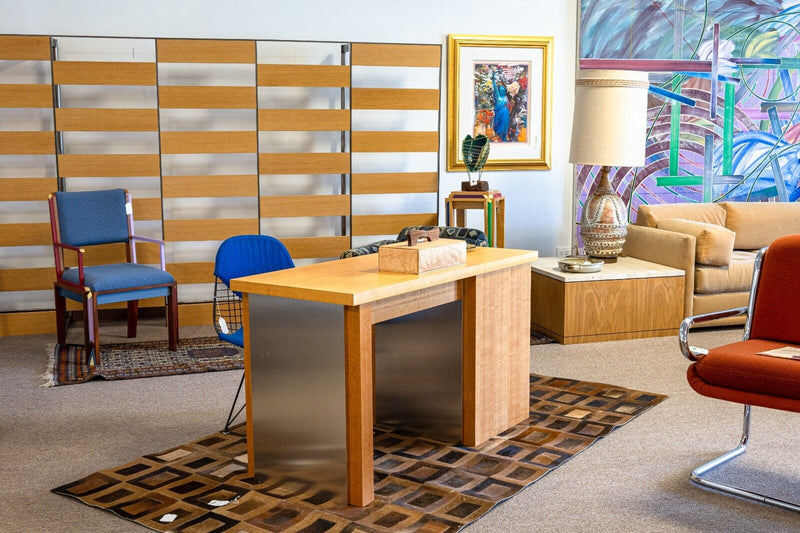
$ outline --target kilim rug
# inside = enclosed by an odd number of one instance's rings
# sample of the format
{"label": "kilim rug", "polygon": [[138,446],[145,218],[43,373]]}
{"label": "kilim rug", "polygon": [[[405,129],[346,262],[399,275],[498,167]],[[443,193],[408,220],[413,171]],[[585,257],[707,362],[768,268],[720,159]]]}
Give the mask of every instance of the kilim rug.
{"label": "kilim rug", "polygon": [[555,342],[555,340],[541,333],[531,330],[530,335],[530,346],[537,345],[547,344]]}
{"label": "kilim rug", "polygon": [[54,493],[68,496],[158,531],[240,531],[367,532],[400,531],[455,532],[522,490],[627,422],[664,400],[666,396],[608,385],[532,374],[530,378],[530,417],[478,448],[451,445],[382,428],[374,429],[374,461],[375,501],[363,508],[335,504],[334,493],[323,486],[294,478],[270,477],[260,482],[248,476],[245,427],[241,424],[229,434],[218,433],[99,472],[54,489]]}
{"label": "kilim rug", "polygon": [[179,349],[174,352],[168,351],[168,340],[101,345],[100,364],[93,368],[88,365],[84,345],[67,344],[63,345],[56,344],[52,349],[48,349],[49,357],[44,386],[53,386],[83,383],[95,378],[110,380],[126,379],[238,369],[243,368],[243,354],[241,349],[229,343],[222,342],[216,336],[183,340],[179,344]]}

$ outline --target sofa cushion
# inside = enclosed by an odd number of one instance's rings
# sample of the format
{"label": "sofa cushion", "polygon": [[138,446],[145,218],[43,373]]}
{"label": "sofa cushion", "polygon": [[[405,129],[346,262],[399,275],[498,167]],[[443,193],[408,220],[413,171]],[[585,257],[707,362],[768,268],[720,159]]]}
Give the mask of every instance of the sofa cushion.
{"label": "sofa cushion", "polygon": [[719,225],[680,219],[666,219],[659,222],[657,228],[660,229],[693,235],[696,237],[695,260],[697,264],[717,266],[724,266],[730,263],[734,246],[735,234],[731,231]]}
{"label": "sofa cushion", "polygon": [[651,227],[657,227],[660,220],[676,218],[725,226],[726,210],[719,204],[707,203],[703,204],[697,203],[678,203],[676,204],[664,204],[642,205],[638,206],[636,224]]}
{"label": "sofa cushion", "polygon": [[725,202],[720,205],[726,210],[725,226],[736,234],[735,249],[758,249],[769,245],[772,241],[781,236],[800,233],[800,203],[786,202]]}
{"label": "sofa cushion", "polygon": [[751,284],[756,254],[739,250],[733,252],[730,264],[726,266],[714,266],[698,265],[695,269],[695,292],[702,294],[728,292],[749,291]]}

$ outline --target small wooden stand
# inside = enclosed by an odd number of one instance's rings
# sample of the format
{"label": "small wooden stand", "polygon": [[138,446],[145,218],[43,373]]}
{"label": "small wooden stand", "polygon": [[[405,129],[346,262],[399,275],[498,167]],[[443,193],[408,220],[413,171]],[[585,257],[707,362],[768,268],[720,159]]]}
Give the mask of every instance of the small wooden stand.
{"label": "small wooden stand", "polygon": [[452,191],[445,201],[446,217],[446,226],[456,225],[460,227],[465,227],[466,222],[465,209],[482,209],[484,213],[484,230],[486,234],[489,246],[504,247],[504,229],[505,199],[499,190],[490,190],[486,191]]}

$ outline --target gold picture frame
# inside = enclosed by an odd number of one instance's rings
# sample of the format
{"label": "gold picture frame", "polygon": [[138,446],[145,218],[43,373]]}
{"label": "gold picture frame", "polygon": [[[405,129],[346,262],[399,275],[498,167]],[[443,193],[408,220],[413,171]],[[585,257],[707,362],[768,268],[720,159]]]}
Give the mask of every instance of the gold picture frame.
{"label": "gold picture frame", "polygon": [[[467,134],[474,135],[485,128],[492,139],[489,157],[483,170],[549,170],[551,166],[551,104],[552,82],[551,78],[553,38],[537,36],[493,36],[449,34],[448,39],[448,88],[447,171],[466,170],[461,151],[461,142]],[[518,104],[508,104],[512,99],[521,100],[523,94],[526,100],[525,109],[517,109]],[[495,96],[501,90],[500,97],[481,97],[485,92],[488,96],[490,85]],[[486,107],[493,100],[495,107]],[[510,111],[504,111],[502,106],[509,107]],[[500,78],[500,88],[495,82]],[[507,98],[513,88],[514,94]],[[506,103],[498,103],[504,98]],[[498,132],[493,129],[496,124]]]}

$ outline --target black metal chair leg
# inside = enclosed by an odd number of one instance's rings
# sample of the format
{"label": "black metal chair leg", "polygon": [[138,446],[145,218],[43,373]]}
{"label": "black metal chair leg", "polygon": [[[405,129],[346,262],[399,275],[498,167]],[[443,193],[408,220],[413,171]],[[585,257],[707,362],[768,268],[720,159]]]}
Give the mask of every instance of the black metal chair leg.
{"label": "black metal chair leg", "polygon": [[236,419],[241,413],[245,409],[246,403],[241,406],[238,411],[234,414],[234,410],[243,386],[244,382],[244,373],[243,373],[235,396],[228,416],[222,433],[228,434],[230,426]]}

